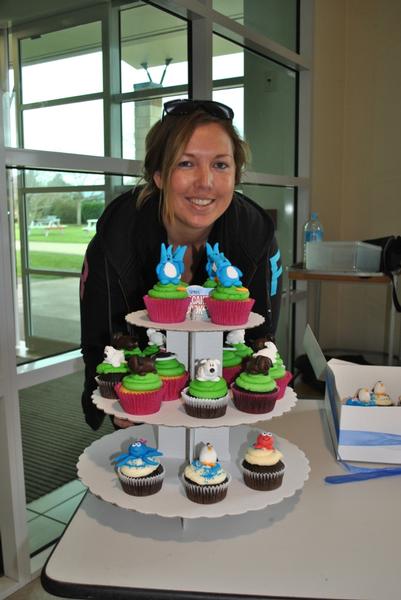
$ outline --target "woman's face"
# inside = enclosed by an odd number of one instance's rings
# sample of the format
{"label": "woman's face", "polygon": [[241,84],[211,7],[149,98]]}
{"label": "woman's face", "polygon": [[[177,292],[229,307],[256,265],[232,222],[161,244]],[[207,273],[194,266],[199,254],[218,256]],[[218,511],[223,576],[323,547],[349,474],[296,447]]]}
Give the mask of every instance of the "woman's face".
{"label": "woman's face", "polygon": [[[169,195],[177,226],[193,229],[205,229],[210,227],[225,211],[231,202],[235,183],[235,165],[231,138],[218,123],[209,123],[196,128],[172,173]],[[154,178],[156,185],[160,188],[160,174],[156,173]]]}

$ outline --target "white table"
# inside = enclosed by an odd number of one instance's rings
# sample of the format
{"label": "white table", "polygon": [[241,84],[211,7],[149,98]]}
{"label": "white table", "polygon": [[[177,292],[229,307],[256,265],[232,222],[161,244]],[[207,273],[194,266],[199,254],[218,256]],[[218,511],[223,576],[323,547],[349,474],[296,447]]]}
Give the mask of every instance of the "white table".
{"label": "white table", "polygon": [[67,597],[164,599],[169,598],[191,600],[198,598],[240,598],[256,596],[267,598],[317,598],[393,600],[400,597],[401,573],[398,563],[401,534],[401,480],[397,477],[332,486],[324,482],[325,475],[343,473],[333,456],[322,401],[302,400],[290,413],[266,423],[268,429],[296,444],[310,459],[311,474],[302,491],[272,507],[238,516],[190,521],[183,530],[178,518],[171,519],[129,512],[102,501],[88,493],[43,569],[42,582],[46,590],[56,595]]}

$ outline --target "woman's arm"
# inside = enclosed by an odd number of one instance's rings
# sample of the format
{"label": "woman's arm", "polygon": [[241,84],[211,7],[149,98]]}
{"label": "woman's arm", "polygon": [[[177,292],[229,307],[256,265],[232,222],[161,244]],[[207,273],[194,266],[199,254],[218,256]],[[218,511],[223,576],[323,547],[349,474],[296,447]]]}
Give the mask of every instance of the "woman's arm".
{"label": "woman's arm", "polygon": [[124,316],[127,310],[118,279],[113,269],[107,263],[103,252],[96,235],[88,246],[84,260],[81,276],[80,289],[81,331],[81,349],[85,365],[85,375],[84,388],[82,396],[82,406],[85,416],[86,422],[95,430],[99,428],[104,418],[104,413],[95,407],[90,397],[97,386],[95,379],[97,365],[104,359],[104,347],[112,342],[113,332],[125,331],[126,327]]}
{"label": "woman's arm", "polygon": [[260,326],[248,331],[249,338],[255,338],[269,335],[274,337],[276,332],[280,313],[282,282],[282,270],[280,254],[276,239],[274,237],[269,248],[267,256],[265,255],[258,264],[256,271],[249,285],[250,296],[256,300],[252,310],[265,318],[265,322]]}

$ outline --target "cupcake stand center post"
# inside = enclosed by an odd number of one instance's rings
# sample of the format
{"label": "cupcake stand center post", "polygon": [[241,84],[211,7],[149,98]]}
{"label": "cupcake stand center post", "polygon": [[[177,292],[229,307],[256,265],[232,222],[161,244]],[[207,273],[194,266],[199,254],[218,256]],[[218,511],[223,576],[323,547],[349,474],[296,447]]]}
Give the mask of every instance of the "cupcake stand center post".
{"label": "cupcake stand center post", "polygon": [[[222,363],[223,331],[198,331],[166,331],[167,351],[176,353],[179,359],[187,366],[191,379],[195,378],[196,362],[205,358],[214,358],[219,360],[218,376],[222,376]],[[189,463],[194,459],[196,445],[201,442],[211,442],[216,449],[221,461],[230,460],[229,445],[229,427],[203,428],[186,428],[185,433],[185,458]],[[176,439],[174,433],[168,427],[159,427],[159,441],[160,447],[171,447],[169,442],[171,435]]]}

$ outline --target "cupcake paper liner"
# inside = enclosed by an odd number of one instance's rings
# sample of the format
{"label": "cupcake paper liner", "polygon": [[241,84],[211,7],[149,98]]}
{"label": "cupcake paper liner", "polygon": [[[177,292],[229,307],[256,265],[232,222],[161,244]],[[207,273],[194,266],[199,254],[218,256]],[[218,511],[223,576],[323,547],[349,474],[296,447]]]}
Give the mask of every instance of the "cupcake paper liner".
{"label": "cupcake paper liner", "polygon": [[290,382],[291,381],[293,376],[291,372],[287,371],[283,377],[275,380],[276,385],[278,386],[279,392],[278,397],[277,395],[277,400],[281,399],[284,395],[287,387]]}
{"label": "cupcake paper liner", "polygon": [[124,411],[129,414],[143,415],[157,413],[160,409],[164,391],[162,386],[160,389],[149,392],[128,392],[122,389],[122,384],[118,382],[115,386],[115,390],[121,405]]}
{"label": "cupcake paper liner", "polygon": [[267,393],[256,393],[240,389],[234,383],[230,386],[233,396],[233,403],[237,409],[243,412],[254,414],[264,414],[272,411],[275,405],[280,390],[277,387],[273,392]]}
{"label": "cupcake paper liner", "polygon": [[280,487],[282,483],[285,470],[285,467],[277,471],[265,472],[250,471],[241,465],[244,481],[247,486],[253,489],[261,491],[270,491],[276,489]]}
{"label": "cupcake paper liner", "polygon": [[212,322],[216,324],[227,325],[242,325],[247,323],[251,310],[255,301],[254,299],[250,298],[246,300],[239,301],[231,300],[217,300],[209,296],[210,297],[205,297],[205,303]]}
{"label": "cupcake paper liner", "polygon": [[171,401],[179,399],[181,394],[182,389],[184,388],[188,380],[188,374],[187,372],[182,375],[175,377],[161,377],[163,384],[163,401]]}
{"label": "cupcake paper liner", "polygon": [[120,468],[117,469],[117,474],[123,490],[128,494],[135,496],[148,496],[157,493],[161,488],[163,483],[165,472],[162,466],[162,472],[155,475],[151,475],[144,477],[129,477],[123,474]]}
{"label": "cupcake paper liner", "polygon": [[[107,381],[103,380],[96,376],[95,381],[97,382],[100,395],[104,398],[111,399],[117,399],[118,397],[115,391],[114,387],[121,379],[116,379]],[[125,375],[121,374],[121,378]]]}
{"label": "cupcake paper liner", "polygon": [[226,381],[228,385],[230,385],[241,371],[243,366],[239,365],[235,365],[237,366],[229,367],[223,367],[222,371],[222,375],[223,377]]}
{"label": "cupcake paper liner", "polygon": [[196,484],[191,482],[183,475],[182,479],[188,499],[199,504],[213,504],[221,501],[226,497],[229,484],[231,480],[231,476],[227,472],[227,478],[225,482],[219,484],[203,485]]}
{"label": "cupcake paper liner", "polygon": [[153,298],[145,294],[144,299],[145,304],[149,317],[151,321],[163,323],[172,323],[181,322],[185,320],[190,301],[190,297],[179,299],[167,299]]}
{"label": "cupcake paper liner", "polygon": [[182,390],[181,396],[184,402],[184,408],[187,414],[194,417],[207,419],[211,418],[215,418],[225,415],[229,398],[229,392],[223,397],[216,399],[208,399],[198,398],[188,395],[188,386]]}

